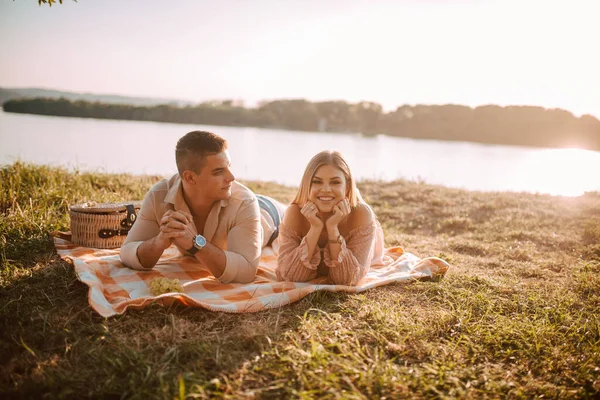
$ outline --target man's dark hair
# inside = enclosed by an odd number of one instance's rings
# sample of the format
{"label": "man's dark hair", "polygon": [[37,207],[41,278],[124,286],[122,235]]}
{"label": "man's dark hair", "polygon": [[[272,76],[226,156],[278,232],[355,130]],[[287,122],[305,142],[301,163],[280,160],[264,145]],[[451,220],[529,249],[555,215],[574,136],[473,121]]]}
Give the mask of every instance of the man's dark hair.
{"label": "man's dark hair", "polygon": [[196,173],[200,173],[205,161],[206,156],[221,153],[227,149],[227,141],[221,137],[213,133],[205,131],[193,131],[188,133],[179,139],[176,146],[176,162],[179,173],[181,177],[184,171],[190,170]]}

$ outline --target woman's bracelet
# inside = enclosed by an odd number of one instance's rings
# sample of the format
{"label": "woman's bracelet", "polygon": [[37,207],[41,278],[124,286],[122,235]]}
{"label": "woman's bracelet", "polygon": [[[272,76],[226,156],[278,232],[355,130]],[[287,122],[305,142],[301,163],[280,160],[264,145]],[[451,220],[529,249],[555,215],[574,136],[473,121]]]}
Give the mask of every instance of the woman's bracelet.
{"label": "woman's bracelet", "polygon": [[342,237],[340,233],[337,238],[332,240],[333,239],[328,239],[328,243],[332,243],[330,244],[336,243],[341,244],[342,242]]}

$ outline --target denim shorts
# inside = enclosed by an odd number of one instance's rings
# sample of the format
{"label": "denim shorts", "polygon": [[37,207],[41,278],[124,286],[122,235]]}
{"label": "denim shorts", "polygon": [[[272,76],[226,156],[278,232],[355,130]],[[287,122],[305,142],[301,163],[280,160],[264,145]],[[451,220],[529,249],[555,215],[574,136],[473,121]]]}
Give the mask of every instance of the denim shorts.
{"label": "denim shorts", "polygon": [[274,222],[275,230],[271,236],[267,244],[269,245],[277,238],[279,231],[279,227],[281,223],[281,217],[279,213],[278,208],[274,205],[270,199],[264,196],[256,194],[259,203],[259,207],[267,212]]}

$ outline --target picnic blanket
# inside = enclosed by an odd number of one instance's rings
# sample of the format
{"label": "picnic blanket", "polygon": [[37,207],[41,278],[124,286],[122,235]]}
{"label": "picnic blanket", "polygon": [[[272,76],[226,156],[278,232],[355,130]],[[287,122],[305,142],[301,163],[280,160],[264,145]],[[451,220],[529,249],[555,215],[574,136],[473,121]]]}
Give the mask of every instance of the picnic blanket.
{"label": "picnic blanket", "polygon": [[[78,279],[89,286],[88,298],[91,307],[104,317],[122,314],[130,307],[141,308],[157,301],[165,306],[177,301],[188,306],[201,307],[214,311],[235,313],[254,312],[283,306],[294,302],[313,292],[320,290],[355,293],[394,282],[406,282],[443,276],[450,265],[441,259],[433,257],[421,259],[396,247],[386,249],[386,254],[395,260],[390,265],[370,269],[358,286],[331,285],[327,283],[327,277],[320,277],[308,282],[281,282],[276,280],[277,257],[271,246],[263,249],[256,277],[253,282],[245,284],[237,283],[224,284],[212,276],[208,270],[199,268],[195,259],[180,253],[175,246],[168,247],[153,270],[140,271],[127,268],[120,262],[119,249],[99,249],[83,247],[55,235],[54,243],[60,257],[73,263]],[[153,296],[150,292],[150,283],[155,277],[178,278],[183,289],[182,293],[169,293]]]}

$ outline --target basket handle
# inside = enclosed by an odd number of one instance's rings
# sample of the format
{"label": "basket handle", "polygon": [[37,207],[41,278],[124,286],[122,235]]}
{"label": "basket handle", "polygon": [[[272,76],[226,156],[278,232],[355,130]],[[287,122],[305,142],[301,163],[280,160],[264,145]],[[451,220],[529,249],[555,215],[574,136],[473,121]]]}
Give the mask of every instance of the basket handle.
{"label": "basket handle", "polygon": [[136,220],[137,216],[134,205],[132,204],[125,205],[127,213],[126,217],[122,220],[120,224],[122,229],[103,229],[99,230],[98,235],[100,238],[105,239],[111,238],[115,236],[126,236]]}
{"label": "basket handle", "polygon": [[132,227],[137,217],[133,204],[128,204],[124,207],[126,207],[127,215],[125,219],[121,221],[121,227],[125,228],[128,230]]}

